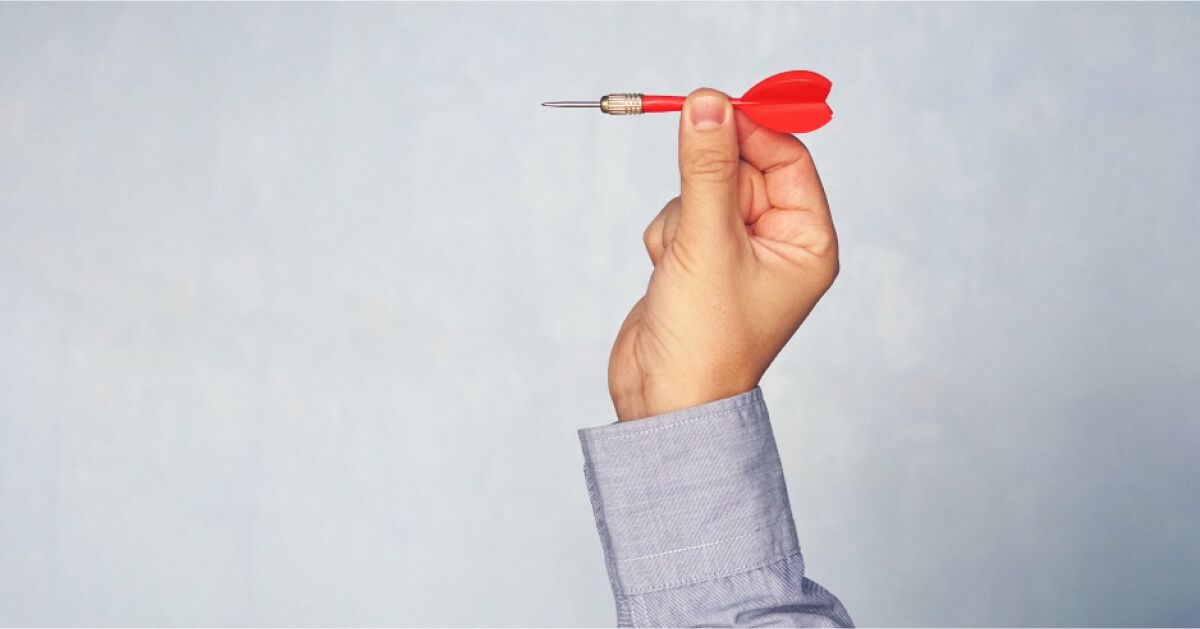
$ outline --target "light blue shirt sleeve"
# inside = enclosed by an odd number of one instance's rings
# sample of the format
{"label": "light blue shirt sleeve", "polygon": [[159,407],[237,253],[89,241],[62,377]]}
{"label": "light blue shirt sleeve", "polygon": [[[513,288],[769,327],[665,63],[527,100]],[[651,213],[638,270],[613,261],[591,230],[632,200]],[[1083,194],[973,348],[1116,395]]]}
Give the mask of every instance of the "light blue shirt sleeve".
{"label": "light blue shirt sleeve", "polygon": [[580,430],[586,482],[617,607],[617,625],[622,627],[683,626],[854,626],[841,601],[805,575],[779,457],[760,388],[736,396],[648,418]]}

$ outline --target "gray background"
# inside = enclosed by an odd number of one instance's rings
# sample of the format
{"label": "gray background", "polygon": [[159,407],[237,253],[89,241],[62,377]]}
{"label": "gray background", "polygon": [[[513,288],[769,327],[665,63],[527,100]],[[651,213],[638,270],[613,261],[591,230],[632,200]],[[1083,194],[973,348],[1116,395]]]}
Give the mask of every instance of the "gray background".
{"label": "gray background", "polygon": [[649,277],[640,230],[677,190],[676,114],[623,119],[537,107],[537,102],[624,90],[683,94],[703,84],[738,94],[768,73],[810,67],[833,78],[833,124],[807,137],[828,188],[843,245],[843,275],[764,379],[810,575],[840,596],[860,625],[1167,625],[1200,623],[1199,499],[1200,239],[1200,5],[13,5],[0,10],[0,624],[208,624],[593,625],[613,623],[613,608],[585,490],[575,429],[613,421],[604,372],[615,330]]}

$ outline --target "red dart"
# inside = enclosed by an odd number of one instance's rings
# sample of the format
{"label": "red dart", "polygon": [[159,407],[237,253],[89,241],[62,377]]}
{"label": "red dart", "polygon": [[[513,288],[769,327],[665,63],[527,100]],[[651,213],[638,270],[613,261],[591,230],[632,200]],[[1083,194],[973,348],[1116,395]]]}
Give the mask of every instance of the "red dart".
{"label": "red dart", "polygon": [[[731,104],[760,125],[782,133],[800,133],[812,131],[831,121],[832,111],[825,101],[831,88],[831,82],[824,76],[808,70],[792,70],[768,77],[752,87],[740,98],[731,99]],[[685,99],[681,96],[647,95],[636,93],[614,93],[603,97],[598,101],[558,101],[542,103],[542,106],[576,108],[597,107],[604,113],[618,115],[681,111]]]}

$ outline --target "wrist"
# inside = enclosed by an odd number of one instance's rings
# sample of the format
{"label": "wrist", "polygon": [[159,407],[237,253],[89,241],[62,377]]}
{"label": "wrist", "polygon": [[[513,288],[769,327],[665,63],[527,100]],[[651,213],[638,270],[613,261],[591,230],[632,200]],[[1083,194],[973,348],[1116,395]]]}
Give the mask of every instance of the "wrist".
{"label": "wrist", "polygon": [[614,407],[619,421],[627,421],[647,418],[712,402],[747,392],[757,386],[757,382],[734,381],[704,386],[694,386],[680,385],[675,386],[651,385],[642,382],[639,386],[619,391],[615,390],[610,391]]}

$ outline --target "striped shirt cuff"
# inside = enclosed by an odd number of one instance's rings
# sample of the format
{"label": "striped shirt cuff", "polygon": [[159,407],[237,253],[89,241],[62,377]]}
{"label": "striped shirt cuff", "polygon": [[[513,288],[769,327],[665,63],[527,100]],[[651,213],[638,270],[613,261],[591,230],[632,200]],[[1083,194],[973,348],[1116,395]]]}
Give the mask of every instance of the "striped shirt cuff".
{"label": "striped shirt cuff", "polygon": [[579,430],[585,461],[584,471],[613,591],[619,597],[678,587],[755,569],[799,552],[782,470],[761,389],[756,389],[714,402],[638,420]]}

